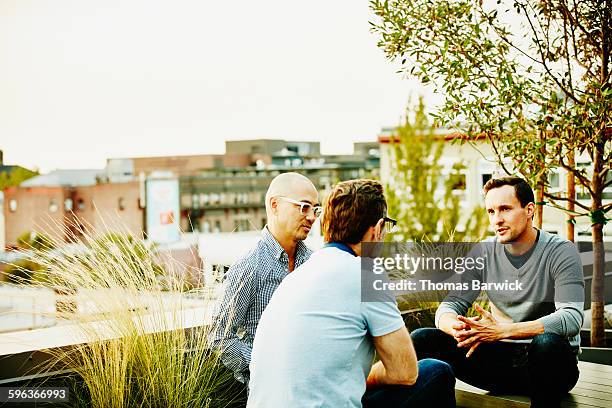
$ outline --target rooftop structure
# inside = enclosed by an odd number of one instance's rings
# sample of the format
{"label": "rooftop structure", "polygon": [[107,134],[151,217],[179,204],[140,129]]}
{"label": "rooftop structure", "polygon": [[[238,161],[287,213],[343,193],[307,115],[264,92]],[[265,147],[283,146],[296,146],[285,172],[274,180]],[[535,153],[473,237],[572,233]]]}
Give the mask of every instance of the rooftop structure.
{"label": "rooftop structure", "polygon": [[71,187],[92,186],[97,184],[104,173],[104,169],[63,169],[59,170],[55,170],[49,173],[33,177],[25,181],[20,184],[21,187]]}

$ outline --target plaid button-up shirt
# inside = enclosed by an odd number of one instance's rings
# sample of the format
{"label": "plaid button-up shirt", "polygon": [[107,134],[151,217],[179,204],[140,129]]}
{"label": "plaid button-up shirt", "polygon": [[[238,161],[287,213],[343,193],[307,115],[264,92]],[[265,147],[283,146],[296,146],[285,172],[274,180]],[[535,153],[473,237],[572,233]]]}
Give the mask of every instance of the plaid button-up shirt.
{"label": "plaid button-up shirt", "polygon": [[[249,367],[254,337],[261,316],[276,289],[289,272],[289,262],[288,255],[269,231],[267,226],[263,228],[261,236],[255,248],[248,253],[230,268],[226,275],[225,286],[215,321],[215,326],[211,334],[212,346],[221,351],[221,359],[225,366],[233,371],[235,378],[239,381],[246,384],[249,380]],[[301,241],[297,243],[294,268],[298,267],[308,259],[313,252]]]}

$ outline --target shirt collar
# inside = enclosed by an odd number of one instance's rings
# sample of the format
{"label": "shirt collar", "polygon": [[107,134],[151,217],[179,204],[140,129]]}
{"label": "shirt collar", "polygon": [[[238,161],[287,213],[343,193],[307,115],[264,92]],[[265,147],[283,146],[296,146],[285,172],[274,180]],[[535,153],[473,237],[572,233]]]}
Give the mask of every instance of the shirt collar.
{"label": "shirt collar", "polygon": [[324,245],[324,247],[333,247],[350,254],[351,255],[356,257],[357,255],[351,247],[344,243],[338,242],[329,242]]}
{"label": "shirt collar", "polygon": [[[272,252],[275,259],[280,259],[285,252],[283,248],[276,239],[271,233],[266,225],[262,230],[261,234],[263,241],[268,247]],[[295,256],[296,260],[302,260],[308,253],[309,249],[303,241],[299,241],[296,246],[296,252]]]}

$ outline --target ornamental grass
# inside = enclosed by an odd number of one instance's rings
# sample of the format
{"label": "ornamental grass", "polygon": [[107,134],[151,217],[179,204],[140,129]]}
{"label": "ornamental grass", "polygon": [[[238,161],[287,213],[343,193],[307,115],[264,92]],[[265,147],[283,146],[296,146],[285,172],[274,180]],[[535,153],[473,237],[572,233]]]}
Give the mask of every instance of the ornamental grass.
{"label": "ornamental grass", "polygon": [[22,284],[51,288],[57,293],[57,320],[71,345],[47,350],[53,357],[45,367],[38,367],[38,371],[63,369],[72,372],[78,380],[71,387],[71,406],[112,407],[231,407],[236,397],[225,391],[232,377],[223,369],[218,356],[208,345],[209,334],[215,329],[213,288],[194,287],[188,276],[181,274],[180,263],[162,262],[154,246],[132,237],[126,231],[109,233],[122,230],[120,226],[105,227],[101,233],[81,224],[68,226],[66,232],[78,245],[67,245],[57,242],[37,248],[28,248],[24,255],[37,266],[34,271],[24,271]]}

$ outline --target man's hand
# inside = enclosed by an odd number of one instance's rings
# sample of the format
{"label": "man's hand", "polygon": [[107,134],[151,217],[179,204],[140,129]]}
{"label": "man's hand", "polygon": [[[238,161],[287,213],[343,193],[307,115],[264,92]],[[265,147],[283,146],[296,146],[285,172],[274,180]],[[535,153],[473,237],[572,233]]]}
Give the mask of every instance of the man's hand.
{"label": "man's hand", "polygon": [[366,387],[378,386],[380,383],[378,379],[384,377],[385,373],[385,368],[380,360],[373,365],[369,374],[366,380]]}
{"label": "man's hand", "polygon": [[481,320],[482,316],[478,316],[469,318],[466,318],[462,316],[456,315],[456,321],[451,325],[452,331],[452,336],[460,343],[462,336],[464,336],[466,331],[470,329],[470,325],[464,321],[458,318],[467,319],[472,322],[476,322]]}
{"label": "man's hand", "polygon": [[454,337],[458,342],[457,347],[470,347],[465,357],[470,357],[476,349],[482,343],[494,342],[506,338],[505,329],[506,325],[499,323],[491,313],[485,310],[480,306],[476,304],[474,306],[480,315],[472,318],[467,318],[463,316],[457,316],[458,321],[466,327],[462,330],[458,330]]}

